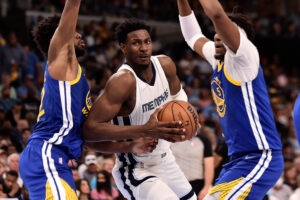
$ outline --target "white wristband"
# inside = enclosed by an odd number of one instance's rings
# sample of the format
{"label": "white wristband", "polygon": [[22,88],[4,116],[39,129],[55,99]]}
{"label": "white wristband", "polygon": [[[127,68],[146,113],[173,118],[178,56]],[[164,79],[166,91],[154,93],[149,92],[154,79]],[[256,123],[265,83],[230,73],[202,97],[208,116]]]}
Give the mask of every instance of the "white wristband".
{"label": "white wristband", "polygon": [[185,40],[190,47],[190,48],[194,49],[194,45],[197,40],[202,37],[205,37],[202,33],[201,29],[195,16],[193,10],[192,13],[190,15],[186,16],[180,16],[179,14],[179,19],[182,33],[184,37]]}

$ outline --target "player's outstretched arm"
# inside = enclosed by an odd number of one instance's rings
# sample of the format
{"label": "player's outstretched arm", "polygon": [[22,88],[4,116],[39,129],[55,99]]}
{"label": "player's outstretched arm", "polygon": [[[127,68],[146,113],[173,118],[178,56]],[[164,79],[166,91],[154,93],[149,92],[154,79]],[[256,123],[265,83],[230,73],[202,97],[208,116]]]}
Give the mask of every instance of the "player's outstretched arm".
{"label": "player's outstretched arm", "polygon": [[87,119],[84,124],[83,131],[83,135],[86,141],[102,141],[113,140],[130,139],[142,137],[149,137],[160,138],[172,141],[180,141],[184,139],[184,130],[179,122],[159,122],[157,118],[158,110],[152,114],[149,120],[146,124],[138,126],[120,126],[111,124],[110,121],[116,116],[120,114],[121,106],[129,99],[131,95],[135,94],[135,90],[136,84],[135,79],[131,72],[124,70],[113,75],[108,81],[102,93],[93,105]]}
{"label": "player's outstretched arm", "polygon": [[120,141],[116,142],[112,141],[100,142],[86,142],[85,145],[87,148],[96,151],[106,153],[133,153],[137,154],[146,153],[152,152],[156,147],[157,143],[157,139],[146,137],[142,137],[144,138],[139,138],[132,141]]}
{"label": "player's outstretched arm", "polygon": [[50,43],[48,54],[49,71],[51,67],[51,75],[54,75],[54,78],[58,78],[60,80],[64,80],[65,77],[62,77],[59,75],[63,75],[67,67],[73,66],[78,67],[78,62],[76,57],[74,43],[74,39],[77,22],[78,14],[80,6],[81,0],[67,0],[64,7],[58,27],[55,32]]}
{"label": "player's outstretched arm", "polygon": [[201,29],[193,12],[188,2],[188,0],[177,0],[177,2],[179,13],[179,18],[181,29],[183,35],[185,40],[190,47],[192,49],[196,51],[202,58],[206,59],[203,53],[203,47],[205,43],[209,41],[202,33]]}
{"label": "player's outstretched arm", "polygon": [[240,44],[240,35],[239,31],[237,27],[229,18],[221,5],[218,1],[219,0],[199,0],[199,1],[203,8],[205,13],[212,21],[214,25],[216,31],[221,38],[224,43],[234,52],[236,53],[237,50]]}

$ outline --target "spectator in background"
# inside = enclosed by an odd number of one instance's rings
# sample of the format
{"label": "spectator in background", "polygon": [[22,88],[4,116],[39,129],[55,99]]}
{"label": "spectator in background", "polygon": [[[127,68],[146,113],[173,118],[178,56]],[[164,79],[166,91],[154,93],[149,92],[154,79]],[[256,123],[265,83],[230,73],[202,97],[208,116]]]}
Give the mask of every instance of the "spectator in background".
{"label": "spectator in background", "polygon": [[23,72],[23,76],[26,77],[27,75],[31,75],[31,76],[35,77],[35,82],[39,84],[42,82],[43,82],[43,75],[41,71],[41,65],[40,60],[36,54],[32,51],[28,45],[26,45],[25,44],[24,49],[26,53],[27,59],[27,65],[24,67]]}
{"label": "spectator in background", "polygon": [[0,179],[0,183],[4,184],[3,185],[3,191],[7,196],[9,198],[19,197],[21,193],[21,191],[20,187],[17,182],[18,177],[18,173],[16,171],[12,170],[11,170],[6,173],[6,177],[4,179]]}
{"label": "spectator in background", "polygon": [[187,140],[183,142],[174,143],[171,145],[171,149],[176,159],[176,163],[177,163],[187,179],[189,181],[199,200],[202,200],[208,192],[213,183],[214,173],[214,161],[212,153],[212,149],[211,144],[208,139],[198,134],[198,135],[194,137],[190,140]]}
{"label": "spectator in background", "polygon": [[2,181],[0,179],[0,199],[3,198],[7,198],[7,195],[8,194],[4,193],[4,185]]}
{"label": "spectator in background", "polygon": [[290,197],[289,200],[299,200],[300,198],[300,174],[298,174],[297,179],[297,183],[298,187],[297,188]]}
{"label": "spectator in background", "polygon": [[[6,73],[3,73],[1,78],[0,91],[2,94],[3,87],[8,86],[10,87],[10,98],[15,99],[17,99],[17,94],[16,90],[11,84],[11,78],[10,74]],[[1,54],[0,56],[1,58]]]}
{"label": "spectator in background", "polygon": [[298,175],[300,175],[300,155],[296,158],[295,158],[294,162],[296,169]]}
{"label": "spectator in background", "polygon": [[284,171],[284,183],[288,185],[293,189],[291,190],[295,190],[298,186],[297,185],[297,179],[296,181],[297,174],[295,165],[292,163],[287,163],[286,161]]}
{"label": "spectator in background", "polygon": [[72,168],[71,168],[73,176],[74,182],[76,183],[79,179],[80,181],[80,176],[78,170],[74,167]]}
{"label": "spectator in background", "polygon": [[[38,113],[39,109],[40,101],[40,94],[35,84],[33,75],[29,74],[27,74],[24,80],[24,84],[19,87],[18,88],[18,94],[22,99],[24,106],[25,111],[28,112]],[[23,93],[24,91],[25,96],[23,97],[21,96]]]}
{"label": "spectator in background", "polygon": [[27,57],[24,48],[19,44],[18,39],[15,32],[10,32],[8,36],[8,42],[6,46],[4,47],[3,52],[3,72],[10,74],[11,74],[11,79],[13,83],[17,85],[19,83],[16,81],[20,80],[21,72],[23,68],[27,65]]}
{"label": "spectator in background", "polygon": [[22,186],[23,188],[23,181],[19,175],[19,154],[15,153],[11,154],[10,154],[7,159],[8,169],[11,170],[12,170],[18,173],[17,182],[21,189]]}
{"label": "spectator in background", "polygon": [[29,194],[28,190],[24,187],[22,187],[21,194],[21,198],[19,199],[24,200],[31,200],[29,198]]}
{"label": "spectator in background", "polygon": [[90,200],[91,198],[91,194],[89,193],[91,193],[89,184],[88,180],[84,179],[80,179],[74,184],[76,185],[78,200]]}
{"label": "spectator in background", "polygon": [[89,184],[90,184],[92,179],[95,177],[96,177],[97,171],[97,160],[95,155],[86,155],[85,160],[85,164],[87,167],[85,171],[83,173],[83,178],[88,180]]}
{"label": "spectator in background", "polygon": [[21,135],[22,139],[21,143],[22,141],[22,145],[24,149],[27,143],[27,139],[28,140],[32,133],[32,130],[28,128],[24,128],[26,129],[23,129]]}
{"label": "spectator in background", "polygon": [[[7,171],[7,168],[4,162],[0,161],[0,180]],[[1,152],[5,151],[1,149],[0,150],[0,155],[1,153]]]}
{"label": "spectator in background", "polygon": [[25,112],[23,104],[20,99],[17,99],[15,102],[14,106],[13,107],[6,115],[6,119],[8,119],[11,123],[13,127],[16,127],[20,120],[24,119],[25,117]]}
{"label": "spectator in background", "polygon": [[119,195],[118,191],[114,188],[112,187],[110,179],[111,178],[111,174],[104,170],[102,170],[97,173],[97,184],[96,189],[93,189],[91,193],[91,196],[93,200],[112,200],[116,199]]}
{"label": "spectator in background", "polygon": [[7,112],[12,109],[15,103],[15,99],[12,99],[10,96],[10,86],[4,86],[2,90],[2,97],[0,99],[0,106],[2,106],[6,112]]}
{"label": "spectator in background", "polygon": [[280,200],[289,200],[289,198],[293,191],[292,191],[291,187],[286,184],[284,184],[284,179],[283,175],[282,175],[275,184],[270,190],[270,191],[272,195],[273,196],[279,199]]}

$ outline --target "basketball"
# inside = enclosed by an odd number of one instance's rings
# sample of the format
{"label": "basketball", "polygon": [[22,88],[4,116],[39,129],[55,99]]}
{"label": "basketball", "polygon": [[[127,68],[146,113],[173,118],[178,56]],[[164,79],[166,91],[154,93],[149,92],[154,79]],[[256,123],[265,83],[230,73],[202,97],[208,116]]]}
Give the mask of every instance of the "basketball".
{"label": "basketball", "polygon": [[186,130],[186,138],[184,139],[188,140],[192,138],[197,130],[198,123],[199,121],[198,114],[195,108],[189,103],[184,101],[175,100],[170,102],[169,102],[163,106],[163,108],[158,114],[158,120],[163,122],[176,121],[181,121],[183,124],[183,126]]}

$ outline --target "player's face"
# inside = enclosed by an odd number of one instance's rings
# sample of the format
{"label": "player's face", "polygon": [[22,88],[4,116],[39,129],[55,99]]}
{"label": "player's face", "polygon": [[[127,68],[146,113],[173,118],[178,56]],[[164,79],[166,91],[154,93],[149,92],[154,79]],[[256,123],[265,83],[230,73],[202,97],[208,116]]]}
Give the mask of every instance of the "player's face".
{"label": "player's face", "polygon": [[74,38],[74,42],[76,54],[77,57],[83,56],[85,52],[86,48],[86,44],[82,39],[82,38],[81,34],[80,34],[76,32]]}
{"label": "player's face", "polygon": [[144,67],[148,67],[150,64],[150,58],[152,54],[152,41],[150,35],[147,30],[141,29],[143,30],[138,30],[128,33],[126,42],[121,44],[121,48],[129,64]]}
{"label": "player's face", "polygon": [[225,52],[226,54],[226,49],[221,39],[218,34],[215,34],[214,38],[215,48],[216,49],[215,58],[218,60],[223,60],[224,58]]}

